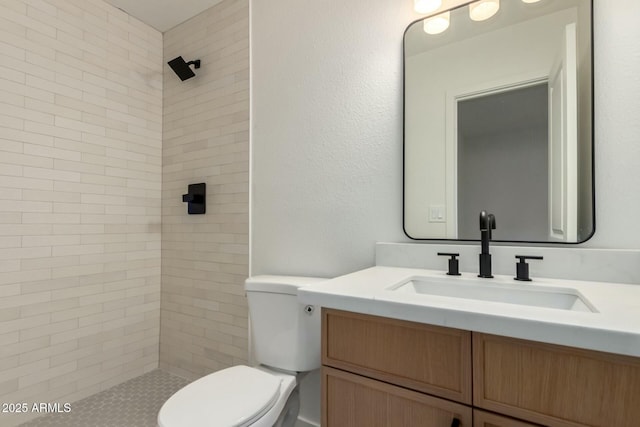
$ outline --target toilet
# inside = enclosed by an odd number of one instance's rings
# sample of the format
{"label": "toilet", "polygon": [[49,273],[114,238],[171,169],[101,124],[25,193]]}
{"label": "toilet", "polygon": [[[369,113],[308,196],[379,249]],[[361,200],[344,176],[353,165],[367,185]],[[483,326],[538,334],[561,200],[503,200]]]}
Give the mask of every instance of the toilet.
{"label": "toilet", "polygon": [[178,391],[165,402],[158,414],[158,427],[293,427],[296,423],[300,403],[297,386],[302,375],[320,367],[320,310],[297,303],[297,288],[326,279],[285,276],[256,276],[246,279],[245,286],[249,308],[253,351],[258,366],[252,367],[241,365],[215,372],[193,382]]}

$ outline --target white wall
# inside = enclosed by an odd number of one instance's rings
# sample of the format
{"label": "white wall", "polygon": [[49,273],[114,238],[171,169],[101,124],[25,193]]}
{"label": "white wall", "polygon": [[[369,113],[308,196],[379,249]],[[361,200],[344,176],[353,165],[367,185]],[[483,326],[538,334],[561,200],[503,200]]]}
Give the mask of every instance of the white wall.
{"label": "white wall", "polygon": [[585,245],[591,247],[614,248],[640,248],[640,198],[637,193],[640,186],[640,170],[638,161],[640,157],[640,60],[640,27],[636,21],[640,13],[640,3],[635,0],[595,0],[595,68],[594,72],[595,88],[595,144],[596,198],[596,235]]}
{"label": "white wall", "polygon": [[[0,1],[0,402],[72,402],[158,367],[160,287],[160,214],[162,87],[162,34],[100,0],[34,1]],[[41,414],[0,414],[0,426],[11,426]]]}
{"label": "white wall", "polygon": [[402,231],[402,70],[401,51],[403,30],[413,18],[409,2],[393,0],[363,1],[337,1],[279,0],[252,2],[252,192],[252,273],[297,274],[333,276],[371,265],[374,261],[374,242],[382,240],[406,240]]}
{"label": "white wall", "polygon": [[[402,94],[401,51],[403,30],[414,18],[410,1],[309,1],[280,0],[268,2],[252,2],[252,148],[253,152],[252,261],[253,273],[309,274],[331,276],[373,265],[373,241],[406,241],[402,228]],[[582,246],[608,248],[639,248],[640,198],[636,197],[639,188],[640,130],[640,28],[633,18],[640,15],[640,3],[633,0],[595,1],[595,97],[596,235]]]}

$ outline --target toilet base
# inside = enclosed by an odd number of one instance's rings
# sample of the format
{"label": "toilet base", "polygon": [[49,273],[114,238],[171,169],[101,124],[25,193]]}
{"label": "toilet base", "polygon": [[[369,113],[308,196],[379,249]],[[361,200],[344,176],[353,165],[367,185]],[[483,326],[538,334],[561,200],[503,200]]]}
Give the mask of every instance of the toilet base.
{"label": "toilet base", "polygon": [[294,427],[297,421],[300,405],[300,401],[298,387],[296,387],[291,393],[278,419],[274,425],[274,427]]}

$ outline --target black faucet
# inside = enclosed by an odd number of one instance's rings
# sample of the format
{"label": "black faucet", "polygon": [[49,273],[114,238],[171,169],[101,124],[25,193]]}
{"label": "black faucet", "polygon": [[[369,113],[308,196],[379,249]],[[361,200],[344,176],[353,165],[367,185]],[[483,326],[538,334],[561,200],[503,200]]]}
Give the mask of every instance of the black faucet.
{"label": "black faucet", "polygon": [[480,212],[479,219],[481,238],[481,252],[479,256],[479,277],[484,278],[492,278],[491,256],[489,252],[489,243],[491,239],[491,234],[493,229],[496,229],[495,217],[493,214],[489,214],[484,210]]}

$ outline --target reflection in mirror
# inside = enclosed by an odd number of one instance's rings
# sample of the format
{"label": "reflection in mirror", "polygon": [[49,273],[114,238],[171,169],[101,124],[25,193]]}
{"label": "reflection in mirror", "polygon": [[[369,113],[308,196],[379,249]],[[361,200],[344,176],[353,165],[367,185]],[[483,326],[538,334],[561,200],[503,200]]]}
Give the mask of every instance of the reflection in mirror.
{"label": "reflection in mirror", "polygon": [[478,21],[471,19],[470,8],[475,2],[446,12],[449,26],[435,35],[428,24],[434,17],[413,23],[406,31],[404,41],[405,73],[404,228],[409,237],[417,239],[451,239],[478,240],[477,216],[482,209],[494,213],[499,223],[492,239],[501,241],[556,242],[576,243],[588,239],[594,231],[594,218],[592,142],[592,71],[591,0],[542,0],[534,4],[517,0],[500,0],[498,9],[488,18]]}

